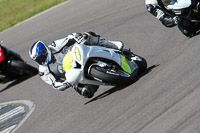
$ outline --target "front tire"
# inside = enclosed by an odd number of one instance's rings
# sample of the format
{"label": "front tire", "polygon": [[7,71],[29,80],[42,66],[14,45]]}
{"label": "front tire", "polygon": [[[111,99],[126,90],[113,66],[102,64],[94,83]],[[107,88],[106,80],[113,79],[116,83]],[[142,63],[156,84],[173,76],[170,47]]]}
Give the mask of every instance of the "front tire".
{"label": "front tire", "polygon": [[144,73],[142,72],[146,71],[147,67],[147,63],[145,59],[137,55],[134,55],[140,59],[138,60],[134,60],[136,64],[137,64],[139,68],[138,73],[139,74]]}
{"label": "front tire", "polygon": [[111,70],[104,68],[103,68],[99,66],[93,66],[91,69],[90,74],[94,76],[96,78],[103,81],[103,82],[115,84],[127,84],[131,82],[132,80],[133,82],[133,77],[129,74],[121,70]]}

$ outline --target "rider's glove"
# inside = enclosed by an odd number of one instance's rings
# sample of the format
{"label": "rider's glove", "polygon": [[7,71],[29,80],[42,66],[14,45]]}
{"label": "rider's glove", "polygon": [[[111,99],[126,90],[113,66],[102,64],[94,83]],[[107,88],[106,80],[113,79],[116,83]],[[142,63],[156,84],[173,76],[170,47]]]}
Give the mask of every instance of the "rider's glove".
{"label": "rider's glove", "polygon": [[85,36],[82,36],[84,35],[80,33],[76,33],[74,37],[74,38],[78,44],[84,43],[86,41]]}
{"label": "rider's glove", "polygon": [[164,15],[165,15],[163,11],[159,9],[156,9],[156,18],[160,20]]}
{"label": "rider's glove", "polygon": [[174,23],[177,24],[178,24],[179,20],[179,19],[176,15],[174,18],[173,16]]}
{"label": "rider's glove", "polygon": [[155,5],[149,4],[147,5],[146,6],[148,12],[152,13],[155,9],[156,8]]}
{"label": "rider's glove", "polygon": [[56,88],[54,88],[60,91],[63,91],[72,86],[70,84],[66,82],[67,83],[63,83],[63,85]]}
{"label": "rider's glove", "polygon": [[155,7],[157,6],[150,4],[149,4],[147,5],[146,5],[148,13],[149,12],[158,19],[160,19],[158,20],[162,19],[165,14],[164,13],[161,9]]}
{"label": "rider's glove", "polygon": [[68,83],[64,83],[64,87],[67,88],[71,87],[72,86]]}

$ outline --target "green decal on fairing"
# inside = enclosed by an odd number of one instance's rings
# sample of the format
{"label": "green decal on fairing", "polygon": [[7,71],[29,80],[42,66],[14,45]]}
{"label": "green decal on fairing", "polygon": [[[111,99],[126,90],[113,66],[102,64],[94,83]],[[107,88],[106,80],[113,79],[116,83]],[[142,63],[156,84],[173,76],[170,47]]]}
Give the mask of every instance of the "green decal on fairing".
{"label": "green decal on fairing", "polygon": [[73,60],[73,57],[71,53],[69,52],[68,52],[63,59],[63,63],[62,61],[63,65],[63,69],[66,70],[70,70],[71,68],[71,64]]}
{"label": "green decal on fairing", "polygon": [[131,74],[131,69],[129,65],[128,61],[124,56],[120,54],[121,58],[121,66],[124,71],[130,74]]}

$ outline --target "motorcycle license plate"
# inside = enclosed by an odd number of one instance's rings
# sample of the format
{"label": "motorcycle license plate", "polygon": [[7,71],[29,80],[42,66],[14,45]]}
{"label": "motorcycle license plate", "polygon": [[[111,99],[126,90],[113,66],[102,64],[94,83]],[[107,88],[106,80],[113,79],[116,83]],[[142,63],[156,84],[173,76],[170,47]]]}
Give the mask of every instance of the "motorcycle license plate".
{"label": "motorcycle license plate", "polygon": [[0,48],[0,64],[4,59],[3,50]]}

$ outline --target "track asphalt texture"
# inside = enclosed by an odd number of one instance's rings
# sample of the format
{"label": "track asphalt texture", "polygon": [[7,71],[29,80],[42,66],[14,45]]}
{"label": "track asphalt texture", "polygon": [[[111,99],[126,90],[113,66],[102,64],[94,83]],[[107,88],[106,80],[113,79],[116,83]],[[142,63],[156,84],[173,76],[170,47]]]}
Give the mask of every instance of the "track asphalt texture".
{"label": "track asphalt texture", "polygon": [[200,132],[200,63],[200,43],[199,35],[190,39],[182,35],[176,27],[168,29],[147,12],[143,1],[139,0],[84,0],[71,0],[63,4],[45,12],[5,31],[0,33],[0,40],[3,40],[5,45],[10,48],[21,54],[24,59],[31,65],[37,66],[29,57],[28,52],[30,45],[37,40],[41,40],[49,44],[54,40],[64,37],[73,32],[78,32],[93,31],[101,35],[110,40],[120,40],[124,42],[126,48],[130,48],[135,53],[145,58],[148,63],[149,71],[144,74],[133,84],[129,86],[107,87],[101,87],[92,99],[85,99],[77,94],[73,89],[69,89],[63,92],[56,91],[46,84],[37,76],[12,84],[1,85],[2,90],[0,94],[0,103],[15,100],[29,100],[34,102],[36,106],[35,110],[32,114],[20,128],[15,133],[78,133],[82,132],[93,133],[104,133],[108,132],[118,133],[122,132],[133,133],[196,133]]}

